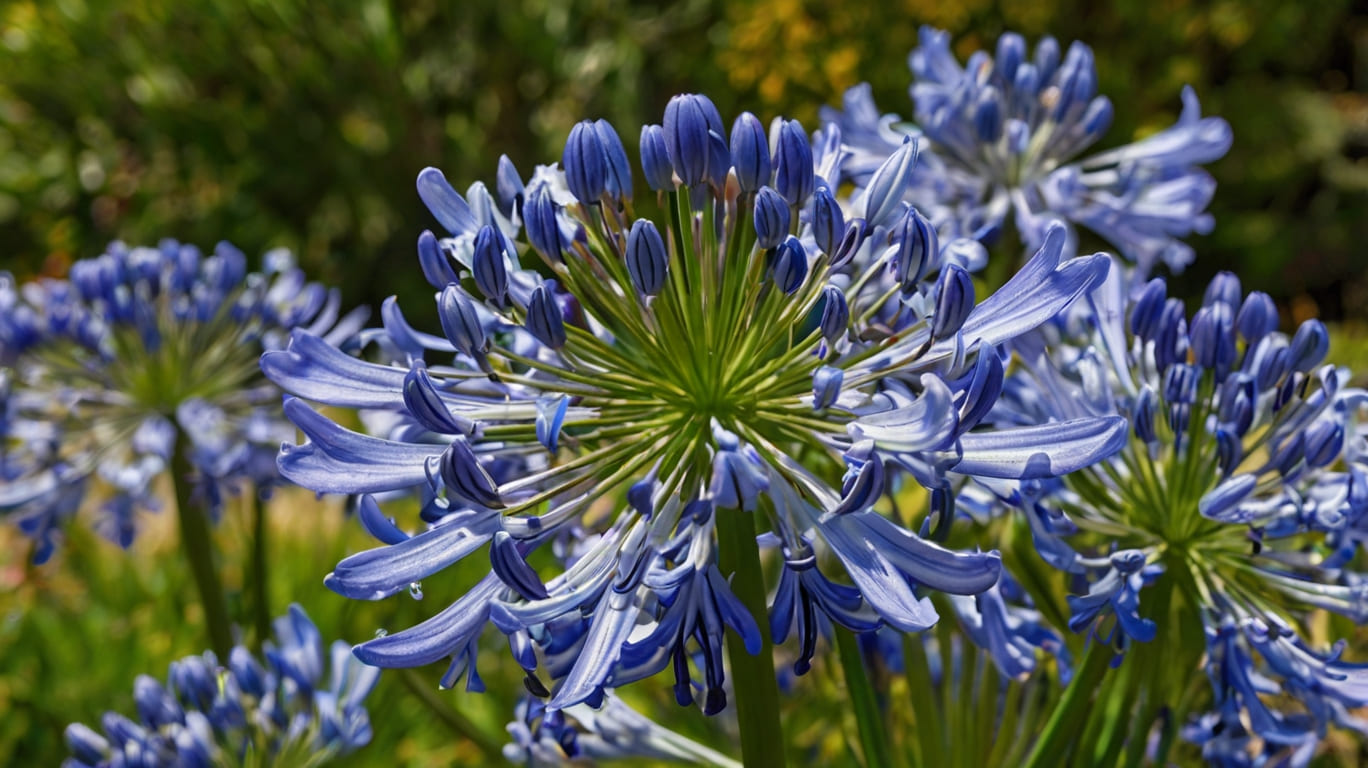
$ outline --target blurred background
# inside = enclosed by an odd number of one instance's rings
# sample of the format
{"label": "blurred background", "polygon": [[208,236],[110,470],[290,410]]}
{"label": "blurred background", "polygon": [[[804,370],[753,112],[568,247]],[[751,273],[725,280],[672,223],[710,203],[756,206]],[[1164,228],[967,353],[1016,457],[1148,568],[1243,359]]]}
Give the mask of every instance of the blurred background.
{"label": "blurred background", "polygon": [[570,125],[585,117],[606,117],[620,127],[633,154],[637,125],[658,121],[668,96],[683,90],[709,93],[729,121],[740,109],[796,117],[815,129],[817,110],[860,80],[870,80],[880,109],[910,116],[908,56],[921,23],[950,29],[961,58],[1006,30],[1088,42],[1096,50],[1101,92],[1111,96],[1117,117],[1103,145],[1116,146],[1161,129],[1175,120],[1184,83],[1195,86],[1205,112],[1224,116],[1234,126],[1235,146],[1212,170],[1219,181],[1213,235],[1193,239],[1199,257],[1178,288],[1191,295],[1218,269],[1237,269],[1248,288],[1266,290],[1296,316],[1368,319],[1368,285],[1358,257],[1368,229],[1368,12],[1348,0],[1296,4],[1272,0],[1123,0],[1104,7],[1082,0],[892,0],[844,6],[798,0],[690,0],[667,7],[631,0],[501,0],[497,2],[238,0],[57,0],[4,3],[0,23],[0,266],[23,275],[63,272],[69,259],[97,255],[111,238],[146,244],[168,236],[207,247],[227,238],[252,255],[278,245],[291,247],[314,276],[342,286],[350,302],[377,305],[385,296],[425,291],[412,257],[417,232],[435,225],[414,194],[414,175],[427,164],[441,167],[459,190],[478,178],[492,180],[499,154],[507,152],[526,176],[536,163],[557,160]]}
{"label": "blurred background", "polygon": [[[0,266],[23,277],[64,273],[70,260],[97,255],[112,238],[148,244],[166,236],[208,247],[227,238],[252,256],[279,245],[295,250],[313,277],[342,286],[349,303],[371,304],[397,293],[418,322],[428,289],[413,259],[416,234],[435,224],[414,193],[414,177],[427,164],[441,167],[459,190],[478,179],[493,181],[498,155],[507,152],[523,173],[558,157],[571,124],[589,116],[617,123],[633,155],[639,124],[658,121],[668,97],[681,90],[706,92],[729,120],[741,109],[800,118],[811,130],[821,105],[838,103],[845,88],[867,79],[882,110],[910,116],[908,55],[921,23],[949,29],[961,58],[1008,30],[1088,42],[1097,52],[1101,92],[1111,96],[1117,116],[1103,147],[1120,145],[1164,128],[1177,117],[1183,84],[1195,86],[1205,113],[1222,115],[1234,126],[1235,146],[1212,170],[1218,180],[1215,233],[1192,239],[1199,256],[1176,290],[1191,297],[1219,269],[1237,269],[1247,289],[1267,290],[1296,319],[1316,313],[1342,323],[1340,361],[1368,366],[1368,269],[1368,10],[1350,0],[1121,0],[1106,7],[1083,0],[896,0],[843,5],[797,0],[686,0],[666,8],[633,0],[468,0],[461,2],[362,0],[47,0],[0,3]],[[171,536],[140,538],[131,557],[78,527],[57,563],[35,570],[24,542],[7,527],[0,534],[0,764],[55,764],[63,755],[61,729],[73,719],[94,724],[105,708],[129,709],[134,675],[163,674],[168,660],[199,651],[201,630]],[[379,628],[407,626],[441,606],[398,598],[373,605],[344,600],[322,589],[321,578],[341,556],[369,545],[357,527],[298,493],[277,500],[275,613],[292,600],[305,604],[326,635],[360,641]],[[431,718],[388,676],[370,702],[377,742],[347,764],[369,765],[377,753],[395,765],[478,764],[485,753],[450,733],[414,725]],[[503,650],[491,650],[489,695],[452,693],[450,701],[498,744],[520,684]],[[812,707],[791,725],[806,744],[833,740],[833,751],[853,732],[849,714]],[[727,743],[716,722],[671,705],[670,725],[711,743]],[[230,524],[217,536],[231,563],[243,539]],[[668,698],[668,686],[644,686],[642,696]],[[242,574],[229,571],[228,587],[241,590]],[[421,673],[429,685],[441,674],[436,666]]]}

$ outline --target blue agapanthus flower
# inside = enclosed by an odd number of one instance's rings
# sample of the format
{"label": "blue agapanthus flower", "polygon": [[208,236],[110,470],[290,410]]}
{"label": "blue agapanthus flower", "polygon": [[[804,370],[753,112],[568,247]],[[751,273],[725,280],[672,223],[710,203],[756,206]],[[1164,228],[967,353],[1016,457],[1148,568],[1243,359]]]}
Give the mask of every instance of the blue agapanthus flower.
{"label": "blue agapanthus flower", "polygon": [[298,605],[292,605],[288,614],[275,620],[276,643],[265,643],[264,662],[242,646],[233,647],[225,668],[211,651],[171,663],[166,682],[140,674],[134,684],[135,720],[112,710],[102,717],[100,732],[78,722],[67,726],[66,739],[71,755],[63,764],[69,768],[120,768],[127,765],[148,768],[204,768],[227,765],[298,767],[323,765],[331,759],[354,751],[370,742],[371,729],[364,701],[376,683],[380,671],[356,661],[345,641],[334,641],[326,658],[321,633]]}
{"label": "blue agapanthus flower", "polygon": [[[765,617],[737,596],[749,588],[764,601],[764,584],[735,582],[727,557],[754,550],[757,532],[782,558],[774,616],[824,616],[857,630],[879,623],[907,633],[928,628],[938,619],[926,593],[978,594],[998,582],[997,553],[950,551],[915,534],[899,520],[875,509],[898,471],[935,490],[941,516],[953,508],[948,473],[1011,479],[1057,476],[1114,452],[1124,438],[1124,421],[1114,415],[1019,429],[977,430],[1002,381],[996,346],[1046,320],[1100,282],[1109,266],[1103,257],[1061,261],[1064,234],[1057,229],[1016,279],[978,303],[964,270],[914,212],[866,205],[873,223],[839,204],[822,174],[834,148],[813,145],[797,121],[775,121],[768,135],[754,115],[743,114],[728,133],[709,99],[685,94],[671,99],[662,125],[641,130],[643,170],[662,213],[638,216],[633,174],[616,131],[604,121],[579,123],[571,132],[560,167],[539,167],[526,185],[508,161],[501,162],[496,197],[478,184],[463,198],[435,168],[419,174],[418,193],[449,235],[418,237],[419,262],[436,291],[442,336],[416,333],[388,301],[383,332],[366,336],[400,364],[363,362],[297,330],[288,349],[262,357],[267,376],[303,399],[390,414],[384,437],[352,433],[298,399],[284,407],[309,442],[282,447],[280,469],[288,479],[321,492],[375,494],[417,488],[426,526],[411,535],[363,496],[359,518],[386,545],[346,558],[326,580],[332,590],[360,600],[391,596],[467,556],[488,557],[491,573],[428,622],[358,645],[357,656],[380,667],[408,667],[453,658],[443,684],[480,685],[473,665],[479,635],[489,622],[508,636],[512,651],[552,710],[603,701],[605,690],[672,668],[678,701],[689,704],[700,689],[707,713],[724,708],[723,636],[729,627],[752,655],[762,650]],[[901,155],[882,170],[890,200],[899,198],[913,164]],[[810,644],[811,623],[802,620],[796,636]],[[539,256],[547,277],[522,266]]]}
{"label": "blue agapanthus flower", "polygon": [[1236,276],[1222,272],[1212,282],[1194,315],[1155,278],[1129,300],[1121,279],[1110,280],[1090,297],[1089,312],[1012,342],[1023,363],[992,420],[1029,423],[1112,414],[1127,415],[1132,425],[1130,441],[1117,456],[1061,479],[997,488],[1000,495],[1022,509],[1042,558],[1072,576],[1080,594],[1068,598],[1076,631],[1089,627],[1121,645],[1155,641],[1164,663],[1189,679],[1203,658],[1214,689],[1215,712],[1187,730],[1212,759],[1249,744],[1238,732],[1291,752],[1291,764],[1304,765],[1329,723],[1366,732],[1349,710],[1368,704],[1368,667],[1341,659],[1342,645],[1327,649],[1313,642],[1308,620],[1324,610],[1362,624],[1368,617],[1368,590],[1354,566],[1368,507],[1368,465],[1356,419],[1368,393],[1348,386],[1349,372],[1324,363],[1329,337],[1319,320],[1306,320],[1290,336],[1280,332],[1277,308],[1265,293],[1243,294]]}
{"label": "blue agapanthus flower", "polygon": [[1076,41],[1063,53],[1054,38],[1043,38],[1029,57],[1025,40],[1014,32],[1000,36],[995,53],[977,51],[962,66],[951,52],[949,33],[923,26],[919,46],[910,56],[916,124],[909,126],[875,108],[868,84],[847,91],[842,110],[826,109],[821,116],[838,134],[846,154],[842,171],[861,187],[867,186],[871,175],[909,136],[918,138],[923,156],[906,198],[948,235],[991,239],[1010,218],[1028,247],[1038,247],[1050,223],[1057,220],[1083,226],[1104,237],[1136,266],[1141,280],[1160,262],[1177,271],[1192,261],[1194,251],[1179,238],[1210,231],[1213,219],[1205,212],[1216,182],[1198,166],[1222,158],[1231,144],[1231,128],[1222,118],[1202,117],[1196,95],[1189,87],[1183,91],[1183,111],[1176,125],[1147,138],[1085,157],[1079,155],[1105,135],[1113,117],[1109,98],[1097,94],[1097,76],[1091,49]]}
{"label": "blue agapanthus flower", "polygon": [[155,248],[129,248],[116,242],[100,257],[73,262],[66,279],[42,279],[20,286],[7,274],[0,273],[0,509],[36,541],[35,560],[45,562],[55,549],[62,526],[76,513],[93,487],[102,501],[97,526],[110,540],[129,547],[137,530],[137,511],[159,506],[151,482],[169,467],[179,440],[188,440],[188,459],[199,476],[198,491],[213,512],[224,491],[245,480],[264,490],[279,479],[274,463],[275,447],[294,432],[279,414],[279,390],[261,376],[256,361],[262,351],[282,346],[290,329],[302,327],[336,341],[358,330],[365,317],[355,314],[339,320],[339,294],[306,280],[287,252],[268,253],[262,272],[249,272],[244,254],[223,242],[207,257],[194,247],[167,240]]}

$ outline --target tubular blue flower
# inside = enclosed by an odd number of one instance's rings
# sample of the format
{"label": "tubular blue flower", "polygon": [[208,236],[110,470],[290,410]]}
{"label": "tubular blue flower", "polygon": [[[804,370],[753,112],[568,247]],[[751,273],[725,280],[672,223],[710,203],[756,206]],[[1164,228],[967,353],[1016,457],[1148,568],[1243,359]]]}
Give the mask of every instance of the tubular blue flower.
{"label": "tubular blue flower", "polygon": [[34,559],[42,563],[54,552],[63,525],[82,507],[87,490],[104,489],[98,530],[125,548],[131,544],[137,529],[137,510],[157,509],[152,483],[166,472],[177,452],[185,453],[197,475],[198,491],[216,517],[222,496],[251,483],[264,492],[280,480],[271,457],[294,429],[278,415],[280,391],[261,376],[255,362],[261,351],[281,347],[292,328],[308,328],[327,344],[336,344],[358,330],[364,318],[356,313],[338,321],[339,295],[305,279],[288,254],[278,251],[266,254],[264,271],[248,273],[245,256],[224,242],[207,258],[196,248],[167,240],[155,248],[128,248],[116,242],[100,257],[73,262],[67,280],[43,279],[20,288],[5,274],[0,280],[0,440],[0,511],[36,541]]}
{"label": "tubular blue flower", "polygon": [[731,163],[736,170],[738,183],[743,193],[755,192],[761,187],[769,184],[771,177],[771,162],[768,140],[764,128],[757,117],[749,112],[743,112],[734,122],[731,137]]}
{"label": "tubular blue flower", "polygon": [[138,724],[111,712],[102,719],[103,735],[78,722],[66,727],[66,740],[72,755],[65,764],[87,768],[114,768],[127,765],[176,767],[236,764],[247,758],[262,764],[282,763],[320,765],[364,747],[372,737],[364,701],[376,683],[380,671],[352,659],[349,646],[340,640],[333,644],[328,662],[318,630],[298,606],[292,604],[289,614],[276,620],[277,644],[266,643],[263,665],[243,646],[234,647],[225,669],[211,651],[171,663],[167,687],[148,675],[140,675],[133,685]]}
{"label": "tubular blue flower", "polygon": [[[469,557],[488,552],[492,573],[445,609],[417,626],[359,644],[357,655],[372,665],[409,667],[452,658],[444,683],[478,688],[474,651],[487,624],[504,634],[531,690],[546,693],[554,713],[605,702],[608,690],[671,669],[678,702],[700,700],[709,714],[725,706],[723,648],[732,641],[749,655],[761,652],[764,586],[723,571],[735,524],[754,525],[758,540],[819,558],[822,566],[786,564],[774,610],[778,616],[823,615],[846,626],[920,632],[938,619],[926,593],[977,594],[997,583],[1001,564],[996,552],[957,552],[925,540],[873,509],[906,475],[929,488],[946,489],[951,475],[1043,478],[1074,469],[1115,451],[1126,430],[1121,418],[1103,417],[1028,429],[992,429],[980,422],[1002,379],[998,346],[1058,314],[1103,279],[1109,264],[1102,258],[1061,260],[1065,233],[1057,229],[1023,272],[977,306],[964,290],[942,339],[932,334],[937,275],[944,261],[933,240],[923,240],[925,266],[899,285],[884,266],[901,247],[886,229],[847,225],[842,247],[876,255],[839,264],[814,250],[811,221],[787,222],[772,253],[745,223],[747,198],[737,185],[704,184],[720,170],[704,149],[717,131],[706,99],[687,96],[672,99],[662,134],[681,187],[664,191],[673,214],[659,222],[632,219],[629,206],[592,210],[574,203],[556,169],[542,166],[529,184],[525,232],[509,228],[513,257],[540,251],[559,288],[521,296],[517,286],[540,280],[511,269],[508,307],[480,304],[453,284],[437,297],[445,340],[409,329],[393,307],[369,337],[379,348],[403,350],[394,363],[360,361],[297,333],[288,349],[263,356],[262,369],[301,398],[386,412],[391,427],[383,438],[349,431],[296,399],[284,406],[308,442],[283,446],[279,462],[286,476],[319,492],[378,494],[361,504],[361,520],[383,545],[342,560],[325,583],[353,599],[382,599]],[[417,488],[422,528],[410,536],[379,512],[379,494]],[[543,216],[574,236],[573,246],[545,252],[532,228],[535,200],[558,200]],[[811,182],[800,179],[807,137],[792,123],[781,162],[797,195],[811,196]],[[432,381],[422,402],[407,403],[400,392],[418,364]],[[564,327],[553,340],[531,316],[550,311],[553,299]],[[938,489],[942,517],[953,500]],[[805,622],[799,642],[814,642]]]}
{"label": "tubular blue flower", "polygon": [[804,205],[815,189],[814,163],[811,145],[801,123],[795,120],[783,121],[779,129],[774,163],[775,167],[775,187],[780,194],[791,206],[800,207]]}
{"label": "tubular blue flower", "polygon": [[[848,151],[841,171],[862,188],[868,211],[904,199],[927,212],[941,231],[981,239],[1001,230],[1009,213],[1028,248],[1038,248],[1051,221],[1062,220],[1094,230],[1137,265],[1136,280],[1141,281],[1161,262],[1177,272],[1192,261],[1193,250],[1179,238],[1211,231],[1212,219],[1205,211],[1214,191],[1214,181],[1200,166],[1223,157],[1232,142],[1230,126],[1221,118],[1202,117],[1194,91],[1184,88],[1182,113],[1175,125],[1146,139],[1079,159],[1080,155],[1104,135],[1111,122],[1112,107],[1106,96],[1096,95],[1097,78],[1090,48],[1074,42],[1060,61],[1058,44],[1050,37],[1039,42],[1034,60],[1027,60],[1022,37],[1008,32],[999,39],[996,56],[977,51],[963,67],[951,53],[949,33],[923,26],[919,46],[910,54],[916,127],[903,127],[895,115],[880,115],[865,84],[847,91],[842,109],[823,110],[824,131],[838,130]],[[905,194],[888,195],[887,177],[874,172],[893,156],[907,151],[904,140],[909,137],[923,140],[922,159],[904,184]]]}
{"label": "tubular blue flower", "polygon": [[[1352,563],[1368,512],[1368,469],[1363,452],[1349,439],[1368,393],[1347,386],[1349,371],[1324,364],[1323,325],[1310,319],[1289,339],[1264,318],[1240,324],[1239,307],[1265,305],[1256,295],[1245,299],[1233,274],[1215,277],[1202,305],[1188,324],[1181,301],[1166,298],[1164,282],[1156,278],[1129,299],[1124,277],[1115,276],[1091,295],[1087,313],[1010,342],[1025,365],[1013,376],[997,415],[1017,423],[1116,413],[1133,416],[1129,442],[1115,457],[1052,483],[1021,487],[1016,502],[1026,510],[1047,508],[1070,522],[1050,528],[1031,523],[1037,546],[1051,564],[1068,571],[1086,594],[1069,598],[1073,630],[1118,626],[1117,645],[1155,640],[1153,650],[1134,647],[1150,663],[1159,658],[1175,672],[1145,694],[1169,703],[1178,701],[1178,686],[1204,662],[1214,685],[1216,713],[1188,733],[1211,751],[1233,746],[1202,729],[1244,720],[1248,735],[1282,746],[1300,744],[1309,750],[1345,708],[1360,707],[1362,670],[1307,646],[1307,623],[1317,610],[1337,613],[1358,624],[1368,620],[1368,590]],[[1206,647],[1192,629],[1206,627]],[[1194,712],[1175,712],[1181,722]]]}

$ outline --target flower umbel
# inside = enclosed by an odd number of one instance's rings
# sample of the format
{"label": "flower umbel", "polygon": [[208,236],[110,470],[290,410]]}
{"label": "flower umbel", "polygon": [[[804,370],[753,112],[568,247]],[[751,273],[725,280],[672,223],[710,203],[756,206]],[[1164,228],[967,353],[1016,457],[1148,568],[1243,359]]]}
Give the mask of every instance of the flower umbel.
{"label": "flower umbel", "polygon": [[373,688],[380,671],[355,661],[345,641],[334,642],[327,662],[320,633],[300,607],[294,604],[287,615],[275,620],[277,644],[266,643],[264,664],[243,646],[234,646],[225,668],[211,651],[171,663],[166,684],[146,675],[138,676],[134,688],[137,722],[111,710],[102,717],[100,733],[78,722],[68,725],[65,736],[72,755],[64,765],[103,768],[131,765],[165,768],[253,765],[290,767],[319,766],[368,744],[372,731],[363,702]]}
{"label": "flower umbel", "polygon": [[1160,262],[1178,271],[1193,260],[1193,249],[1178,238],[1210,231],[1213,221],[1205,212],[1216,182],[1198,166],[1222,158],[1232,142],[1230,126],[1221,118],[1202,117],[1195,92],[1184,89],[1182,113],[1176,125],[1145,139],[1079,159],[1079,155],[1105,135],[1113,116],[1109,98],[1099,94],[1092,50],[1076,41],[1063,53],[1054,38],[1043,38],[1029,57],[1025,40],[1015,32],[1001,35],[994,54],[978,50],[962,66],[950,51],[949,33],[923,26],[919,46],[910,54],[916,127],[900,126],[896,116],[879,114],[866,84],[847,91],[842,110],[825,109],[822,120],[837,127],[849,154],[842,170],[863,187],[874,170],[899,147],[905,133],[923,138],[925,156],[907,197],[946,233],[991,240],[1010,214],[1028,248],[1037,248],[1051,222],[1061,220],[1082,225],[1108,240],[1136,265],[1141,281]]}
{"label": "flower umbel", "polygon": [[276,445],[293,432],[278,414],[279,390],[262,378],[255,362],[261,351],[281,345],[290,329],[297,327],[343,339],[365,320],[355,314],[338,322],[339,295],[306,280],[285,251],[267,254],[264,272],[248,272],[245,256],[224,242],[207,258],[196,248],[167,240],[155,248],[128,248],[116,242],[100,257],[74,262],[66,280],[42,280],[19,287],[5,274],[0,274],[0,505],[36,543],[35,561],[46,561],[54,551],[62,524],[76,513],[91,486],[103,486],[100,531],[123,547],[130,546],[136,532],[136,509],[158,507],[149,483],[169,467],[176,450],[184,450],[200,477],[198,491],[214,513],[225,487],[244,480],[264,488],[279,480],[272,457]]}
{"label": "flower umbel", "polygon": [[[305,399],[390,412],[395,425],[384,438],[348,432],[298,400],[285,407],[310,442],[281,448],[282,474],[317,491],[370,494],[417,487],[429,527],[410,536],[363,497],[361,519],[387,546],[346,558],[327,579],[330,588],[360,600],[389,596],[475,552],[487,551],[493,572],[449,608],[416,627],[363,643],[356,653],[379,667],[413,666],[453,657],[445,685],[473,673],[476,639],[487,622],[498,626],[551,711],[604,700],[605,690],[672,668],[681,705],[701,691],[705,712],[724,708],[723,639],[728,627],[751,656],[768,648],[756,536],[784,560],[783,612],[819,610],[853,630],[884,624],[909,633],[937,621],[927,590],[976,595],[998,582],[997,553],[950,551],[873,508],[900,472],[948,495],[947,472],[1006,478],[1055,476],[1115,451],[1125,426],[1116,416],[1017,430],[974,430],[1002,383],[995,346],[1047,319],[1101,280],[1108,266],[1100,256],[1061,263],[1063,232],[1056,229],[1019,278],[975,306],[971,287],[908,211],[882,211],[878,225],[847,219],[824,180],[834,148],[812,145],[798,122],[777,120],[768,146],[750,115],[737,120],[730,149],[720,115],[705,97],[685,94],[671,101],[663,123],[640,132],[648,184],[659,191],[660,217],[639,217],[619,139],[606,122],[582,123],[570,134],[561,169],[540,166],[525,187],[501,181],[499,190],[523,190],[496,202],[479,183],[464,198],[433,168],[419,174],[419,193],[450,236],[419,236],[420,263],[437,292],[443,338],[413,332],[390,301],[378,342],[399,364],[363,363],[297,332],[288,349],[262,357],[269,377]],[[901,157],[886,171],[894,188],[905,183],[912,164]],[[522,267],[535,251],[552,279]]]}

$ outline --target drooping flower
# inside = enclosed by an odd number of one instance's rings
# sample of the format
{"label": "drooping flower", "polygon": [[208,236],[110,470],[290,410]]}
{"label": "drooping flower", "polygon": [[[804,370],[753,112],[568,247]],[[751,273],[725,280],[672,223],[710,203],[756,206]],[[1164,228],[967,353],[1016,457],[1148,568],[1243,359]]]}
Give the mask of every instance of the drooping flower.
{"label": "drooping flower", "polygon": [[244,479],[263,489],[277,481],[274,448],[294,431],[279,415],[279,390],[261,376],[255,361],[262,351],[282,345],[290,329],[298,327],[338,340],[357,330],[365,318],[356,314],[338,321],[339,295],[305,279],[283,250],[267,254],[263,272],[248,272],[245,256],[224,242],[207,258],[198,249],[167,240],[155,248],[129,248],[116,242],[100,257],[74,262],[66,279],[43,279],[19,287],[7,274],[0,274],[0,439],[0,508],[36,541],[35,560],[43,562],[53,553],[62,526],[80,507],[89,489],[102,486],[100,531],[125,548],[137,533],[136,510],[158,507],[149,484],[169,466],[179,443],[188,439],[188,459],[199,475],[198,491],[214,512],[221,495]]}
{"label": "drooping flower", "polygon": [[1156,645],[1151,655],[1169,667],[1149,695],[1177,707],[1178,691],[1205,656],[1217,712],[1201,721],[1214,730],[1197,740],[1211,750],[1229,749],[1235,729],[1281,747],[1302,746],[1292,764],[1303,766],[1329,723],[1363,730],[1345,711],[1368,704],[1368,671],[1310,644],[1307,620],[1318,611],[1331,611],[1360,624],[1368,618],[1368,591],[1352,565],[1368,505],[1368,472],[1356,423],[1367,394],[1347,386],[1349,372],[1323,363],[1328,347],[1325,326],[1308,319],[1290,336],[1279,332],[1276,308],[1264,293],[1243,294],[1236,276],[1223,272],[1211,282],[1202,305],[1190,318],[1181,300],[1167,297],[1164,282],[1155,278],[1129,300],[1122,279],[1112,279],[1090,296],[1090,312],[1011,342],[1024,363],[1006,387],[1007,397],[990,419],[1011,423],[1124,413],[1131,421],[1130,441],[1116,456],[1063,478],[998,489],[1001,496],[1022,509],[1043,559],[1073,576],[1082,595],[1070,597],[1074,628],[1116,626],[1111,637],[1123,648],[1135,640]]}
{"label": "drooping flower", "polygon": [[[434,168],[419,174],[419,193],[450,236],[420,235],[419,258],[436,294],[443,336],[419,334],[386,302],[384,331],[366,337],[393,352],[387,365],[361,361],[297,331],[288,349],[263,356],[262,367],[275,382],[304,399],[389,413],[384,437],[349,432],[298,399],[284,406],[309,442],[282,446],[283,475],[319,492],[374,494],[417,488],[428,527],[409,536],[370,498],[362,499],[362,522],[386,545],[342,560],[326,581],[336,592],[362,600],[390,596],[466,557],[486,552],[493,572],[448,608],[420,625],[358,645],[357,655],[378,667],[414,666],[452,657],[444,683],[480,687],[473,665],[478,636],[488,622],[508,636],[511,650],[552,710],[603,702],[606,690],[672,668],[681,705],[700,697],[709,714],[725,706],[722,651],[727,627],[752,655],[762,650],[765,619],[744,595],[764,596],[764,584],[736,581],[729,557],[744,556],[756,534],[777,543],[785,562],[776,615],[815,610],[856,629],[879,623],[910,633],[937,621],[927,590],[976,595],[997,582],[1000,562],[994,552],[955,552],[923,539],[872,507],[888,492],[887,476],[903,471],[953,505],[946,473],[1007,478],[1056,476],[1112,452],[1124,436],[1124,421],[1110,416],[1024,429],[976,430],[1002,381],[996,346],[1048,319],[1101,280],[1108,266],[1101,256],[1061,262],[1064,232],[1055,230],[1019,277],[980,302],[915,213],[889,210],[870,226],[835,207],[819,170],[829,167],[831,146],[812,147],[797,122],[778,123],[772,164],[760,161],[751,117],[737,121],[738,145],[728,150],[720,116],[707,98],[690,94],[671,101],[664,125],[641,131],[648,180],[666,211],[659,219],[637,218],[626,180],[600,183],[617,137],[600,121],[591,141],[582,122],[566,145],[563,171],[541,166],[525,187],[522,209],[491,206],[482,184],[462,198]],[[502,238],[509,297],[485,294],[475,251]],[[893,188],[904,182],[912,164],[901,157],[886,170]],[[554,280],[521,267],[535,251]]]}
{"label": "drooping flower", "polygon": [[909,126],[875,108],[867,84],[848,90],[841,110],[827,108],[822,115],[843,141],[843,172],[870,195],[875,191],[874,172],[910,136],[918,137],[923,156],[905,199],[929,216],[945,234],[989,240],[1002,230],[1009,217],[1029,249],[1038,247],[1050,223],[1057,220],[1083,226],[1102,236],[1137,266],[1137,280],[1143,280],[1160,262],[1177,271],[1192,261],[1193,250],[1179,238],[1210,231],[1213,221],[1205,211],[1216,183],[1200,166],[1220,159],[1231,146],[1231,128],[1222,118],[1202,117],[1195,92],[1184,89],[1182,115],[1172,127],[1139,141],[1084,157],[1079,156],[1107,133],[1113,115],[1109,98],[1098,93],[1092,50],[1077,41],[1064,53],[1053,38],[1043,38],[1029,58],[1024,38],[1009,32],[999,38],[995,53],[978,51],[962,66],[950,51],[949,33],[923,26],[918,47],[910,54],[916,126]]}
{"label": "drooping flower", "polygon": [[211,651],[171,663],[166,683],[142,674],[134,684],[135,720],[113,710],[102,716],[100,732],[78,722],[66,727],[66,740],[72,756],[63,765],[102,768],[135,765],[150,768],[207,768],[218,765],[319,766],[368,744],[372,734],[364,703],[380,672],[353,659],[348,643],[335,641],[326,660],[321,634],[299,606],[292,605],[288,614],[275,620],[276,643],[264,645],[264,662],[242,646],[234,646],[225,668]]}

